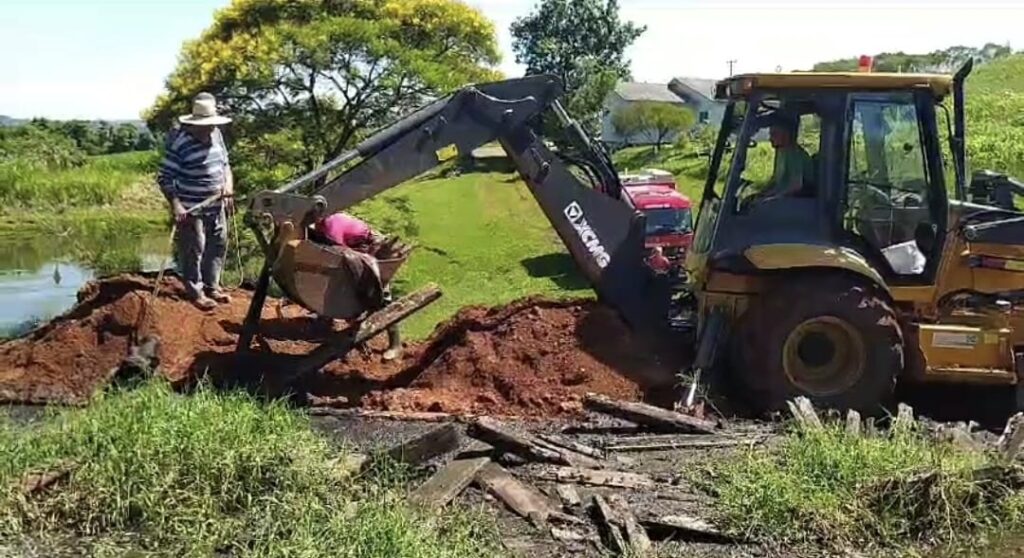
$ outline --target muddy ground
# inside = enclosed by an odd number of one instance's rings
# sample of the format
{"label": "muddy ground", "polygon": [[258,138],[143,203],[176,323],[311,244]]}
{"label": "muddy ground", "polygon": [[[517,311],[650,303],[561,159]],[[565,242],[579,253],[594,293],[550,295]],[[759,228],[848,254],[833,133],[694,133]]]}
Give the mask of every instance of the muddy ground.
{"label": "muddy ground", "polygon": [[261,379],[262,389],[277,395],[289,392],[308,403],[399,411],[431,411],[539,418],[580,416],[582,395],[591,392],[631,400],[668,395],[679,363],[662,363],[638,345],[615,313],[591,301],[558,301],[527,299],[497,308],[468,307],[440,326],[425,341],[407,345],[400,361],[383,362],[380,338],[326,367],[321,373],[295,384],[290,368],[298,355],[303,355],[348,325],[337,320],[332,328],[318,325],[313,316],[293,305],[281,310],[273,299],[264,307],[261,331],[274,355],[263,353],[240,360],[233,354],[250,298],[249,291],[232,290],[233,301],[207,313],[184,301],[182,284],[174,277],[167,277],[154,298],[152,276],[123,275],[91,283],[80,292],[77,306],[25,337],[0,344],[0,400],[7,402],[81,404],[112,379],[118,366],[140,340],[153,335],[159,337],[159,371],[173,382],[185,386],[199,379],[232,376]]}

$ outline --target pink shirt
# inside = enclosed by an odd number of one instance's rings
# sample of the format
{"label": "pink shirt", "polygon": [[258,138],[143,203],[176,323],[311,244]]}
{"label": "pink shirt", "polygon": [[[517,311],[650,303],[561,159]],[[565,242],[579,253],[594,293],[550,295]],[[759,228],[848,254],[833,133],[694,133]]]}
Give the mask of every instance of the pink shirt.
{"label": "pink shirt", "polygon": [[352,247],[368,240],[370,235],[370,227],[362,221],[348,214],[339,212],[328,216],[318,223],[317,228],[327,239],[336,244]]}

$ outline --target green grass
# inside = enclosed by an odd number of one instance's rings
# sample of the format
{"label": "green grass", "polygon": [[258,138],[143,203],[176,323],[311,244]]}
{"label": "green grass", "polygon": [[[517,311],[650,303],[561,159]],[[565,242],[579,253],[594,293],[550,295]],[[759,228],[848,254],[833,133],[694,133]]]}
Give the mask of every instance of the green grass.
{"label": "green grass", "polygon": [[116,206],[121,210],[154,210],[162,204],[162,199],[156,191],[155,178],[158,156],[155,152],[137,152],[89,157],[81,167],[53,169],[17,160],[0,163],[0,205],[5,213],[16,215],[26,209],[63,211],[70,208],[94,208]]}
{"label": "green grass", "polygon": [[[403,492],[389,476],[354,478],[341,474],[335,460],[341,454],[310,429],[306,419],[276,403],[260,403],[244,395],[218,394],[203,390],[189,396],[176,395],[163,382],[151,380],[135,390],[103,395],[88,408],[63,412],[27,428],[0,419],[0,555],[30,541],[53,545],[61,541],[78,555],[239,556],[305,556],[453,558],[497,555],[493,527],[459,510],[439,517],[421,515],[405,506]],[[63,483],[27,498],[15,487],[28,471],[47,470],[62,462],[76,462],[80,467]]]}
{"label": "green grass", "polygon": [[[938,545],[960,548],[983,541],[985,536],[1007,528],[1019,528],[1024,520],[1024,499],[999,482],[986,484],[973,478],[971,473],[980,467],[997,464],[990,455],[956,448],[950,443],[932,441],[914,427],[878,437],[852,437],[839,425],[829,425],[822,433],[791,433],[774,449],[754,451],[715,465],[706,481],[716,498],[715,505],[721,523],[733,532],[773,545],[823,544],[837,549],[852,546],[878,551],[883,556]],[[887,479],[906,479],[935,470],[938,478],[928,497],[897,483],[881,489]]]}
{"label": "green grass", "polygon": [[441,299],[404,323],[403,329],[412,339],[428,335],[436,324],[465,305],[497,305],[531,294],[559,297],[590,295],[589,287],[579,274],[555,233],[524,184],[515,175],[498,172],[480,172],[445,178],[432,178],[410,182],[354,208],[353,212],[384,232],[398,234],[417,246],[406,265],[399,271],[395,283],[396,293],[409,292],[429,282],[437,282],[445,293]]}

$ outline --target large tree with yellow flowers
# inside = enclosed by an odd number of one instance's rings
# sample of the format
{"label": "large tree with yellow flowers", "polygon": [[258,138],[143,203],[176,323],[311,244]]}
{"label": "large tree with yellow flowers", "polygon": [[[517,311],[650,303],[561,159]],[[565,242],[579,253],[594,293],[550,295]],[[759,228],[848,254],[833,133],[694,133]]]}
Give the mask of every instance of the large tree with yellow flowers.
{"label": "large tree with yellow flowers", "polygon": [[500,60],[493,24],[478,11],[457,0],[233,0],[230,6],[216,12],[213,24],[197,39],[185,42],[176,68],[166,81],[166,90],[145,114],[150,127],[165,130],[172,126],[176,115],[188,112],[191,98],[200,91],[212,92],[235,120],[230,131],[240,188],[250,189],[272,186],[336,156],[371,131],[432,98],[469,83],[499,78],[493,69]]}

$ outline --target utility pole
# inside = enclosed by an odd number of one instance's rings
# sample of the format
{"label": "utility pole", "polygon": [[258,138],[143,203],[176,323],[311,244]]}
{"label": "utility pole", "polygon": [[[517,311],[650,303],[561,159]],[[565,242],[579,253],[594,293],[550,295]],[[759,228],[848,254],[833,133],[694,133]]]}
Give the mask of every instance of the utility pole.
{"label": "utility pole", "polygon": [[736,64],[737,60],[733,59],[727,61],[727,63],[729,67],[729,77],[733,76],[734,65]]}

